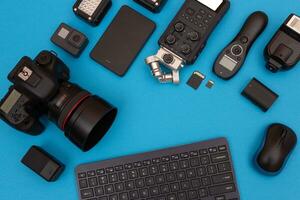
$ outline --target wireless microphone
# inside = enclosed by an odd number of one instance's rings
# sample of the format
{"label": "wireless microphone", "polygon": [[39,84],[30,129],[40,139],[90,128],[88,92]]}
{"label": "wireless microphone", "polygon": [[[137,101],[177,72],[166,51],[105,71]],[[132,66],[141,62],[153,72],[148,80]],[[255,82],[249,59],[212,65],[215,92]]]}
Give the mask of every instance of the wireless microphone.
{"label": "wireless microphone", "polygon": [[260,11],[258,11],[251,14],[246,21],[241,30],[238,34],[229,45],[225,48],[223,50],[219,55],[215,62],[213,69],[215,74],[221,78],[226,80],[230,79],[238,73],[244,63],[250,49],[255,41],[265,28],[268,22],[268,18],[266,14]]}

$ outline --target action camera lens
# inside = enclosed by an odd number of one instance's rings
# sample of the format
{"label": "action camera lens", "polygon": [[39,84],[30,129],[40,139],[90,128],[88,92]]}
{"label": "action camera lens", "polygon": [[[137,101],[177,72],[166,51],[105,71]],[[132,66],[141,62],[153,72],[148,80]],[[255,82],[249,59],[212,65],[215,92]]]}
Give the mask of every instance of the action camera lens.
{"label": "action camera lens", "polygon": [[81,36],[79,35],[73,35],[73,38],[72,36],[73,41],[77,43],[80,42],[81,38]]}

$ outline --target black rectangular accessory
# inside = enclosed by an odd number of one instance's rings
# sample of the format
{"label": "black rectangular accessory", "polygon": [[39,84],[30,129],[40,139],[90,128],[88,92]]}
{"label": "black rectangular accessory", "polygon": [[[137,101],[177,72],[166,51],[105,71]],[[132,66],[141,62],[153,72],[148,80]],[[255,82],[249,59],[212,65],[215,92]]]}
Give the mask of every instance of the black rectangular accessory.
{"label": "black rectangular accessory", "polygon": [[138,3],[147,9],[155,13],[158,13],[164,5],[165,4],[167,0],[133,0]]}
{"label": "black rectangular accessory", "polygon": [[270,108],[277,99],[280,96],[274,92],[258,80],[255,78],[253,78],[244,90],[243,89],[242,95],[249,99],[251,101],[259,107],[265,112]]}
{"label": "black rectangular accessory", "polygon": [[77,0],[73,7],[73,10],[75,14],[93,26],[95,26],[99,24],[104,17],[108,11],[112,4],[111,0]]}
{"label": "black rectangular accessory", "polygon": [[192,200],[208,200],[215,199],[220,200],[227,199],[238,200],[240,199],[228,143],[225,137],[213,140],[171,148],[124,157],[115,159],[80,165],[76,169],[76,179],[80,200],[87,199],[116,199],[120,200],[139,199],[156,199],[177,200],[181,199]]}
{"label": "black rectangular accessory", "polygon": [[153,32],[156,26],[154,22],[139,13],[131,8],[127,6],[123,6],[113,20],[104,34],[100,39],[90,54],[91,58],[108,69],[120,76],[124,76],[127,71],[134,60],[150,36]]}
{"label": "black rectangular accessory", "polygon": [[198,71],[195,71],[189,79],[187,83],[187,85],[188,85],[194,89],[197,90],[205,78],[205,75],[204,75]]}
{"label": "black rectangular accessory", "polygon": [[84,34],[68,25],[62,22],[51,38],[51,41],[55,44],[63,49],[75,57],[79,57],[82,52],[85,48],[89,42],[87,37]]}
{"label": "black rectangular accessory", "polygon": [[23,164],[32,170],[37,174],[49,182],[55,181],[63,171],[65,166],[59,161],[41,148],[36,146],[32,146],[28,151],[21,161]]}
{"label": "black rectangular accessory", "polygon": [[223,17],[229,8],[231,3],[227,0],[185,0],[185,2],[176,16],[172,21],[162,36],[159,41],[159,45],[171,51],[182,58],[188,65],[194,63],[198,56],[198,55],[204,47],[210,35],[218,23]]}

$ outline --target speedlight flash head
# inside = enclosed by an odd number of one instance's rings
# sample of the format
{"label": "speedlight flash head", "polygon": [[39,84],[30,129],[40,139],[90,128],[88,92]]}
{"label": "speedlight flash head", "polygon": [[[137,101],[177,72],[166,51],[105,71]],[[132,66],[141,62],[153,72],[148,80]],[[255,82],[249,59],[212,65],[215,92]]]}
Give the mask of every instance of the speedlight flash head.
{"label": "speedlight flash head", "polygon": [[111,6],[112,4],[111,0],[77,0],[73,7],[73,9],[74,13],[80,17],[93,26],[95,26],[99,24],[104,17],[107,12]]}

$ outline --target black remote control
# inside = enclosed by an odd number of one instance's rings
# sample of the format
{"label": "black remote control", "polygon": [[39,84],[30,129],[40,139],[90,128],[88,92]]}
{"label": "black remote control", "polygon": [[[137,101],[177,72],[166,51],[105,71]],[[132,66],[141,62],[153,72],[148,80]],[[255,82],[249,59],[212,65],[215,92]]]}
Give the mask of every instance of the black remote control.
{"label": "black remote control", "polygon": [[214,73],[218,76],[226,80],[232,78],[240,69],[245,61],[246,58],[251,47],[260,34],[263,32],[268,22],[268,16],[264,12],[258,11],[251,14],[246,21],[241,30],[231,43],[225,48],[223,50],[218,57],[215,62],[214,67]]}
{"label": "black remote control", "polygon": [[[190,65],[194,63],[202,49],[203,49],[210,35],[218,23],[223,17],[229,8],[231,3],[227,0],[185,0],[185,2],[177,14],[161,37],[159,41],[160,48],[156,55],[147,58],[146,63],[150,65],[153,75],[162,82],[168,82],[179,83],[179,70],[186,64]],[[173,74],[165,74],[161,69],[158,63],[160,63],[171,70]]]}

